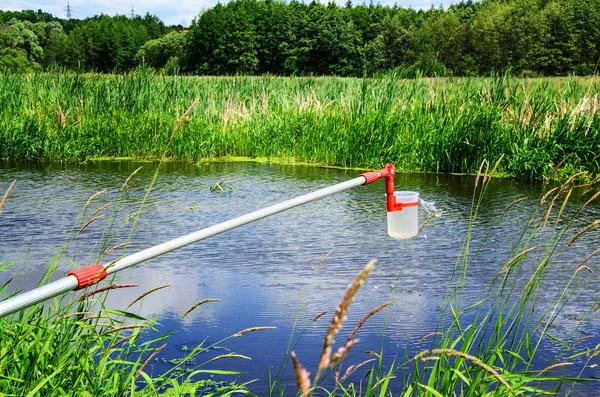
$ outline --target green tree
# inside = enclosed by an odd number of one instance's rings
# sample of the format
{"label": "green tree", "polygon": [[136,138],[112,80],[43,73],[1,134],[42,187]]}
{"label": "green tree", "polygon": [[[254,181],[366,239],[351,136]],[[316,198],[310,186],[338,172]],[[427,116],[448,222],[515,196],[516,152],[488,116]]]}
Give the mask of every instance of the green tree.
{"label": "green tree", "polygon": [[186,71],[202,74],[231,75],[236,73],[251,74],[256,72],[258,67],[257,42],[255,27],[243,0],[239,0],[223,5],[219,3],[214,7],[204,12],[194,19],[189,29],[185,50],[186,57],[185,62]]}
{"label": "green tree", "polygon": [[157,39],[150,40],[143,44],[137,53],[136,56],[138,63],[144,63],[155,68],[164,68],[168,61],[175,57],[179,59],[183,57],[187,32],[173,31]]}
{"label": "green tree", "polygon": [[346,13],[334,3],[330,3],[326,6],[313,1],[303,19],[297,37],[296,45],[290,50],[286,66],[290,73],[324,75],[339,75],[344,76],[362,74],[361,52],[363,47],[361,36]]}

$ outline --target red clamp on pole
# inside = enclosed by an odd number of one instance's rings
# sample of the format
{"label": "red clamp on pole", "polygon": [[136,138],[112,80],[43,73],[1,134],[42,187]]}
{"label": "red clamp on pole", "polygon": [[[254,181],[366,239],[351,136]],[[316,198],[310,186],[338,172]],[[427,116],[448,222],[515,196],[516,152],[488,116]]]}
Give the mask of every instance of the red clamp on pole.
{"label": "red clamp on pole", "polygon": [[72,276],[76,277],[78,281],[78,287],[74,290],[80,290],[87,287],[87,286],[95,284],[102,280],[107,276],[107,272],[102,264],[97,264],[95,265],[91,265],[68,273],[68,276]]}
{"label": "red clamp on pole", "polygon": [[390,164],[386,164],[381,170],[377,171],[367,172],[360,175],[365,178],[365,185],[372,183],[376,181],[381,178],[389,178],[390,174],[393,178],[395,171],[394,166]]}

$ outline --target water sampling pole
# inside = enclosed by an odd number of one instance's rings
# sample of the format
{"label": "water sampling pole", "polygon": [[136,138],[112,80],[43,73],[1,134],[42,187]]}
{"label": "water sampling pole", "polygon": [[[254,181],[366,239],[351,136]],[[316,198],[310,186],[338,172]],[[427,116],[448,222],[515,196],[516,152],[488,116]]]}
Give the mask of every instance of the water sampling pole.
{"label": "water sampling pole", "polygon": [[241,216],[166,242],[124,257],[106,266],[101,264],[92,265],[69,272],[67,276],[46,285],[10,298],[0,303],[0,318],[14,313],[33,305],[73,290],[80,290],[97,283],[111,274],[174,250],[246,224],[306,203],[355,187],[372,183],[381,178],[386,178],[386,186],[388,221],[388,233],[394,238],[405,238],[415,236],[418,230],[417,226],[418,194],[413,192],[394,192],[394,181],[395,169],[393,165],[388,164],[379,171],[362,173],[359,177],[292,199]]}

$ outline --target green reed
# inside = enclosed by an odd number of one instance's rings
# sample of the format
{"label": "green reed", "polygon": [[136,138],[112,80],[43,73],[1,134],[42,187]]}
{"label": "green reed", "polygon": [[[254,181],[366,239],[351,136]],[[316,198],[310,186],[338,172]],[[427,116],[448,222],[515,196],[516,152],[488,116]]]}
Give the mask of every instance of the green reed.
{"label": "green reed", "polygon": [[[579,221],[589,218],[586,213],[598,197],[596,181],[583,182],[575,175],[556,187],[543,192],[541,198],[517,200],[498,209],[493,224],[478,225],[478,213],[485,200],[485,192],[497,167],[486,162],[477,176],[468,229],[451,277],[437,327],[404,352],[380,350],[375,361],[364,355],[366,346],[359,347],[363,352],[348,356],[347,363],[330,364],[327,376],[334,377],[335,386],[326,390],[318,383],[310,383],[299,365],[296,374],[301,395],[356,396],[504,396],[569,395],[577,383],[600,381],[583,377],[584,370],[596,367],[600,354],[600,344],[593,348],[579,345],[590,336],[581,337],[581,332],[599,307],[597,299],[593,307],[583,308],[585,313],[561,339],[554,335],[553,325],[564,313],[567,304],[577,302],[577,297],[587,293],[585,287],[598,281],[593,274],[599,262],[594,257],[600,250],[586,252],[578,248],[577,240],[594,239],[593,228],[598,225],[596,220],[584,228]],[[511,242],[511,251],[505,259],[486,263],[488,282],[476,291],[470,290],[469,281],[475,271],[472,265],[493,242],[487,241],[485,229],[513,221],[510,216],[513,211],[522,210],[524,205],[531,215]],[[564,274],[562,281],[554,280],[556,294],[540,299],[539,292],[548,285],[547,274],[557,268]],[[569,265],[563,256],[574,249],[582,260]],[[361,375],[358,381],[344,376],[344,367]],[[392,354],[397,357],[391,365],[383,365],[382,356]],[[395,377],[402,378],[402,387],[392,386],[390,382]],[[363,363],[369,363],[365,368],[354,369]],[[556,348],[551,352],[547,351],[548,344]],[[342,316],[333,318],[332,324],[339,320]],[[330,331],[324,340],[336,333]],[[538,357],[543,354],[547,359],[543,361]],[[338,307],[344,306],[344,299]]]}
{"label": "green reed", "polygon": [[227,156],[267,157],[345,167],[378,168],[385,162],[393,162],[399,170],[474,173],[482,160],[506,155],[499,171],[522,178],[543,179],[568,154],[573,154],[565,165],[565,173],[587,170],[593,174],[600,173],[599,155],[596,149],[600,144],[599,91],[600,85],[596,79],[575,78],[520,80],[504,75],[493,75],[488,78],[451,78],[403,80],[392,74],[379,78],[297,77],[200,77],[166,76],[141,68],[129,74],[117,75],[60,73],[56,74],[0,75],[0,158],[31,160],[60,160],[79,161],[94,157],[121,157],[160,158],[173,130],[192,102],[198,100],[185,125],[170,146],[167,157],[194,160]]}

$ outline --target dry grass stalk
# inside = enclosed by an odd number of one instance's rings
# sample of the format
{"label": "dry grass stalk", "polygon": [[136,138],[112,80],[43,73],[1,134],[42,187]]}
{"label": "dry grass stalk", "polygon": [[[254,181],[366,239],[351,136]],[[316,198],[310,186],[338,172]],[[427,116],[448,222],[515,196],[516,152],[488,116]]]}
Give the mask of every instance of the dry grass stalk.
{"label": "dry grass stalk", "polygon": [[82,301],[96,294],[115,289],[137,287],[140,285],[138,284],[111,284],[109,285],[104,287],[98,288],[93,291],[91,291],[80,296],[76,301]]}
{"label": "dry grass stalk", "polygon": [[106,192],[108,190],[104,190],[97,192],[91,196],[90,197],[86,202],[84,206],[84,209],[88,207],[92,200],[101,194]]}
{"label": "dry grass stalk", "polygon": [[578,266],[579,267],[586,263],[586,262],[594,256],[599,252],[600,252],[600,249],[597,249],[591,253],[583,260],[582,260]]}
{"label": "dry grass stalk", "polygon": [[341,380],[342,381],[343,381],[353,373],[361,367],[369,363],[376,361],[376,359],[368,359],[358,364],[352,365],[346,370]]}
{"label": "dry grass stalk", "polygon": [[119,345],[127,341],[135,336],[134,334],[127,336],[120,339],[114,343],[109,346],[103,354],[103,357],[106,357],[109,353],[110,355],[110,351]]}
{"label": "dry grass stalk", "polygon": [[584,265],[580,265],[575,271],[574,273],[577,274],[580,270],[584,269],[593,274],[594,273],[589,267]]}
{"label": "dry grass stalk", "polygon": [[483,177],[482,187],[484,186],[487,180],[487,177],[489,169],[489,162],[486,162],[486,168],[483,174],[484,178]]}
{"label": "dry grass stalk", "polygon": [[167,346],[167,344],[166,343],[155,349],[155,350],[144,362],[136,372],[135,377],[135,378],[139,377],[139,376],[143,370],[159,352]]}
{"label": "dry grass stalk", "polygon": [[562,185],[562,187],[564,187],[574,180],[576,178],[582,175],[587,173],[587,171],[583,171],[574,174],[565,181]]}
{"label": "dry grass stalk", "polygon": [[323,257],[320,261],[318,266],[316,270],[318,272],[323,266],[325,261],[333,252],[333,250],[331,250],[323,256]]}
{"label": "dry grass stalk", "polygon": [[443,335],[443,333],[441,332],[431,332],[423,337],[417,342],[420,343],[433,336]]}
{"label": "dry grass stalk", "polygon": [[224,355],[220,355],[215,357],[208,361],[215,361],[228,358],[238,358],[247,360],[251,360],[251,358],[250,357],[235,353],[236,352],[232,352]]}
{"label": "dry grass stalk", "polygon": [[573,364],[572,362],[562,362],[564,363],[559,363],[551,365],[545,368],[536,375],[539,376],[540,376],[552,370],[553,369],[570,365],[574,365]]}
{"label": "dry grass stalk", "polygon": [[85,317],[81,320],[83,321],[87,321],[104,319],[105,320],[107,319],[113,321],[115,320],[111,317],[107,315],[102,315],[99,313],[92,316]]}
{"label": "dry grass stalk", "polygon": [[595,337],[592,335],[588,335],[578,339],[571,343],[571,346],[573,346],[585,340],[590,339]]}
{"label": "dry grass stalk", "polygon": [[425,227],[435,216],[441,212],[441,210],[437,210],[431,214],[423,223],[421,227],[419,229],[418,234],[420,234]]}
{"label": "dry grass stalk", "polygon": [[376,260],[371,260],[363,269],[361,272],[349,286],[339,306],[338,306],[331,322],[324,340],[323,349],[319,362],[319,368],[317,374],[317,379],[320,372],[329,366],[331,351],[331,345],[333,344],[335,336],[339,331],[345,320],[347,312],[355,294],[357,293],[374,267]]}
{"label": "dry grass stalk", "polygon": [[418,360],[421,361],[426,362],[429,361],[438,361],[440,358],[440,356],[433,355],[431,356],[423,357]]}
{"label": "dry grass stalk", "polygon": [[104,217],[106,215],[104,214],[100,214],[102,215],[97,216],[94,218],[85,223],[78,231],[76,234],[77,235],[78,235],[87,227],[92,223]]}
{"label": "dry grass stalk", "polygon": [[118,249],[126,246],[132,243],[130,242],[123,242],[125,243],[121,243],[113,247],[110,248],[105,252],[108,253],[112,252]]}
{"label": "dry grass stalk", "polygon": [[306,369],[302,367],[294,351],[292,351],[291,356],[293,363],[295,375],[296,383],[303,396],[306,397],[309,395],[309,391],[311,383],[309,378],[309,374]]}
{"label": "dry grass stalk", "polygon": [[98,208],[88,217],[88,221],[94,217],[97,213],[111,205],[108,203]]}
{"label": "dry grass stalk", "polygon": [[311,323],[316,322],[319,318],[328,313],[329,312],[325,311],[321,313],[316,316],[312,319]]}
{"label": "dry grass stalk", "polygon": [[522,257],[529,253],[537,248],[536,246],[527,249],[514,256],[507,264],[503,266],[502,271],[503,272],[508,271],[512,265]]}
{"label": "dry grass stalk", "polygon": [[61,316],[56,319],[60,320],[70,318],[75,316],[84,315],[88,315],[93,313],[88,311],[84,311],[82,312],[77,312],[71,313],[67,315]]}
{"label": "dry grass stalk", "polygon": [[348,341],[347,341],[345,345],[339,348],[338,350],[333,356],[330,361],[329,366],[331,368],[335,366],[337,364],[343,361],[352,347],[354,347],[359,341],[359,339],[352,339]]}
{"label": "dry grass stalk", "polygon": [[590,359],[596,357],[600,352],[600,344],[598,344],[593,350],[590,356]]}
{"label": "dry grass stalk", "polygon": [[100,336],[104,336],[111,333],[118,332],[125,330],[141,328],[147,328],[150,326],[147,324],[135,324],[131,325],[127,325],[118,327],[114,327],[100,334]]}
{"label": "dry grass stalk", "polygon": [[371,389],[372,391],[376,389],[378,387],[388,379],[394,379],[397,377],[393,375],[391,376],[387,376],[381,379],[373,385],[372,389]]}
{"label": "dry grass stalk", "polygon": [[275,329],[278,327],[272,326],[260,326],[256,327],[253,327],[247,328],[241,331],[240,331],[233,335],[235,337],[240,337],[247,333],[264,330],[268,330]]}
{"label": "dry grass stalk", "polygon": [[478,185],[479,179],[481,175],[482,170],[484,165],[486,162],[485,158],[480,165],[480,166],[478,170],[475,182],[475,187],[479,186]]}
{"label": "dry grass stalk", "polygon": [[128,308],[130,307],[148,295],[152,293],[161,289],[166,288],[171,286],[171,284],[163,284],[165,285],[161,285],[147,291],[143,293],[132,301],[127,307]]}
{"label": "dry grass stalk", "polygon": [[9,194],[13,187],[16,183],[17,180],[15,179],[10,185],[5,193],[3,197],[0,201],[0,216],[2,213],[2,209],[5,202],[8,197]]}
{"label": "dry grass stalk", "polygon": [[128,224],[131,220],[142,213],[143,212],[140,211],[133,213],[126,216],[122,225],[122,227],[123,227]]}
{"label": "dry grass stalk", "polygon": [[430,350],[424,351],[416,355],[412,360],[420,360],[424,357],[435,355],[444,355],[458,357],[469,360],[474,364],[485,370],[485,371],[489,373],[508,389],[512,391],[511,387],[499,374],[496,370],[486,364],[478,358],[474,356],[452,349],[432,349]]}
{"label": "dry grass stalk", "polygon": [[593,178],[589,183],[588,181],[588,186],[592,186],[599,181],[600,181],[600,174],[597,175],[597,176]]}
{"label": "dry grass stalk", "polygon": [[376,352],[369,350],[368,350],[364,352],[365,354],[372,355],[378,358],[380,358],[380,355]]}
{"label": "dry grass stalk", "polygon": [[562,160],[556,165],[550,174],[547,179],[547,181],[551,181],[556,173],[562,166],[573,154],[574,153],[570,153]]}
{"label": "dry grass stalk", "polygon": [[524,201],[528,199],[528,197],[523,197],[512,201],[503,211],[501,215],[502,216],[504,216],[510,208],[519,203]]}
{"label": "dry grass stalk", "polygon": [[58,102],[57,100],[57,105],[56,112],[58,125],[63,129],[66,125],[66,121],[67,123],[68,116],[72,108],[68,108],[66,112],[63,112],[62,108]]}
{"label": "dry grass stalk", "polygon": [[[545,211],[544,215],[542,217],[543,221],[542,225],[542,229],[545,229],[551,212],[556,199],[557,199],[558,195],[558,194],[554,196],[552,200],[549,204]],[[542,222],[540,218],[540,223]],[[539,222],[538,225],[539,227]]]}
{"label": "dry grass stalk", "polygon": [[171,136],[169,140],[169,143],[173,140],[177,133],[180,128],[185,121],[188,120],[190,114],[192,110],[199,101],[199,96],[189,107],[184,114],[180,119]]}
{"label": "dry grass stalk", "polygon": [[541,205],[546,201],[547,197],[555,191],[558,190],[558,187],[556,187],[550,190],[542,197],[540,201],[540,205]]}
{"label": "dry grass stalk", "polygon": [[221,300],[219,299],[210,298],[202,300],[201,300],[197,302],[180,317],[180,319],[186,318],[185,317],[199,306],[205,303],[212,302],[218,302]]}
{"label": "dry grass stalk", "polygon": [[568,201],[573,190],[574,189],[570,189],[566,196],[560,209],[557,215],[555,225],[558,225],[559,220],[565,208]]}
{"label": "dry grass stalk", "polygon": [[[598,191],[582,206],[585,207],[590,204],[590,203],[594,201],[599,197],[600,197],[600,191]],[[1,205],[0,208],[1,210]]]}
{"label": "dry grass stalk", "polygon": [[346,343],[349,343],[355,336],[359,330],[370,317],[375,314],[382,310],[386,307],[393,303],[391,302],[393,301],[388,301],[372,309],[371,311],[361,318],[350,335],[347,339]]}
{"label": "dry grass stalk", "polygon": [[581,230],[577,233],[567,242],[567,246],[571,246],[579,237],[588,231],[597,226],[600,224],[600,220],[596,220]]}
{"label": "dry grass stalk", "polygon": [[[504,154],[502,154],[494,166],[489,174],[489,181],[495,173],[497,169],[499,164],[502,160],[504,158]],[[485,184],[488,179],[487,168],[486,170],[486,174],[484,177],[483,184]]]}

